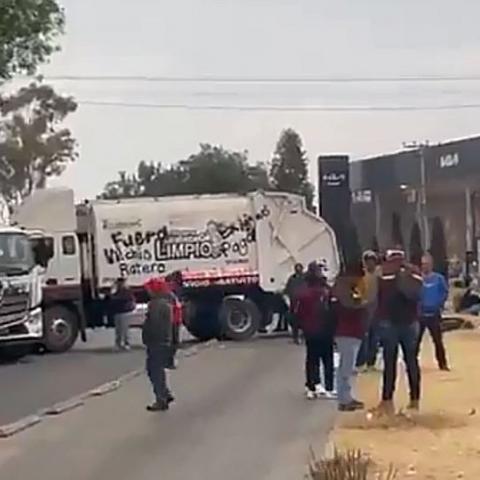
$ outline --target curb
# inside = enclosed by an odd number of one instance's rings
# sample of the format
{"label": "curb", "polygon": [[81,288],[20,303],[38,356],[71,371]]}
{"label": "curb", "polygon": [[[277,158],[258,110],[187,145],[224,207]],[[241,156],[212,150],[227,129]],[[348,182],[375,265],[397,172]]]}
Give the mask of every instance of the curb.
{"label": "curb", "polygon": [[[144,373],[144,368],[139,368],[123,375],[115,380],[104,383],[82,394],[78,395],[63,402],[57,403],[49,407],[42,409],[36,413],[25,417],[12,423],[4,425],[0,425],[0,439],[5,439],[10,437],[40,423],[46,418],[59,415],[71,411],[84,405],[87,400],[93,398],[103,396],[118,390],[125,384]],[[183,350],[179,350],[177,354],[178,358],[188,358],[196,355],[202,351],[217,345],[222,345],[216,340],[211,340],[201,344],[188,347]]]}

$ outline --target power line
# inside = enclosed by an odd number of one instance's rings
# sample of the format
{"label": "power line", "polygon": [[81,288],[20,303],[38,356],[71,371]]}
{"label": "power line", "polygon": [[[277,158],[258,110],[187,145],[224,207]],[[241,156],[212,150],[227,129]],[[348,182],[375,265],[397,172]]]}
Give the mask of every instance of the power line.
{"label": "power line", "polygon": [[81,105],[126,108],[147,109],[180,110],[211,111],[225,111],[290,112],[375,112],[430,111],[465,110],[480,109],[480,104],[461,104],[427,105],[423,106],[417,105],[396,105],[376,106],[372,105],[368,106],[359,105],[329,106],[314,105],[310,106],[300,105],[293,106],[283,105],[208,105],[153,103],[143,103],[112,101],[104,101],[84,100],[77,102]]}
{"label": "power line", "polygon": [[234,77],[212,76],[148,76],[140,75],[136,76],[126,75],[53,75],[43,77],[51,81],[88,82],[141,82],[164,83],[182,83],[241,84],[303,84],[334,83],[410,83],[459,82],[476,82],[480,81],[480,75],[459,75],[455,76],[435,75],[425,75],[386,77],[274,77]]}

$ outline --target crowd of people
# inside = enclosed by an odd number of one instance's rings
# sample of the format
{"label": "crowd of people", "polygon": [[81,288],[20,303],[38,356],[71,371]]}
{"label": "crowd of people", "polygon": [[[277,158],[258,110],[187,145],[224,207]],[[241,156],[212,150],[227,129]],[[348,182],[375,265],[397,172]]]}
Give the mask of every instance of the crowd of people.
{"label": "crowd of people", "polygon": [[[383,364],[383,377],[379,410],[388,413],[394,412],[394,396],[397,380],[397,368],[399,353],[401,349],[406,367],[410,393],[409,409],[419,410],[421,394],[421,371],[418,358],[424,332],[428,329],[434,342],[437,361],[441,370],[449,370],[441,327],[441,314],[448,296],[448,286],[444,276],[433,271],[432,257],[428,254],[423,255],[420,268],[408,263],[404,252],[400,249],[388,250],[382,259],[373,251],[364,252],[362,265],[352,264],[346,266],[333,285],[328,284],[321,266],[313,261],[304,273],[302,265],[297,265],[287,284],[286,293],[290,301],[290,313],[294,340],[298,341],[298,331],[302,331],[306,348],[305,372],[306,378],[306,395],[308,399],[323,398],[338,399],[338,409],[343,412],[363,409],[365,404],[354,396],[354,380],[359,371],[374,369],[377,363],[378,352],[382,350]],[[334,369],[334,353],[335,349],[339,357],[338,370]],[[322,366],[323,372],[323,383],[320,374]]]}

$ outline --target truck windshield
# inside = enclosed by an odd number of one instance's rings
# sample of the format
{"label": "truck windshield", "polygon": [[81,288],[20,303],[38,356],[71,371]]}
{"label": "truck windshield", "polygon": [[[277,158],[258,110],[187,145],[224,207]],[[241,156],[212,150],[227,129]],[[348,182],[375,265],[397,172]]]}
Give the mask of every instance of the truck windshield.
{"label": "truck windshield", "polygon": [[34,265],[34,259],[32,249],[28,238],[26,235],[19,233],[0,233],[0,273],[5,273],[13,275],[18,274],[25,273],[31,270]]}

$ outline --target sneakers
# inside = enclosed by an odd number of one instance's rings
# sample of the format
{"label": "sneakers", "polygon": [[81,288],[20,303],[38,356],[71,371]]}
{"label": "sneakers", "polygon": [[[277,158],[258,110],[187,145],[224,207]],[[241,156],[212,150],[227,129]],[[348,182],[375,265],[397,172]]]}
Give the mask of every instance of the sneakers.
{"label": "sneakers", "polygon": [[414,411],[419,411],[420,409],[420,405],[419,400],[411,400],[407,407],[407,410]]}
{"label": "sneakers", "polygon": [[315,393],[318,397],[322,397],[326,396],[326,391],[322,384],[317,384],[315,387]]}
{"label": "sneakers", "polygon": [[337,398],[337,395],[335,391],[328,391],[320,384],[319,384],[315,386],[315,390],[310,390],[307,386],[305,392],[307,399],[311,400],[321,398],[326,399],[330,399],[332,400]]}
{"label": "sneakers", "polygon": [[169,402],[167,401],[164,401],[160,402],[155,402],[151,405],[148,405],[146,408],[147,411],[152,412],[163,411],[167,411],[169,408]]}
{"label": "sneakers", "polygon": [[308,389],[306,391],[306,398],[309,400],[314,400],[318,398],[316,392]]}

